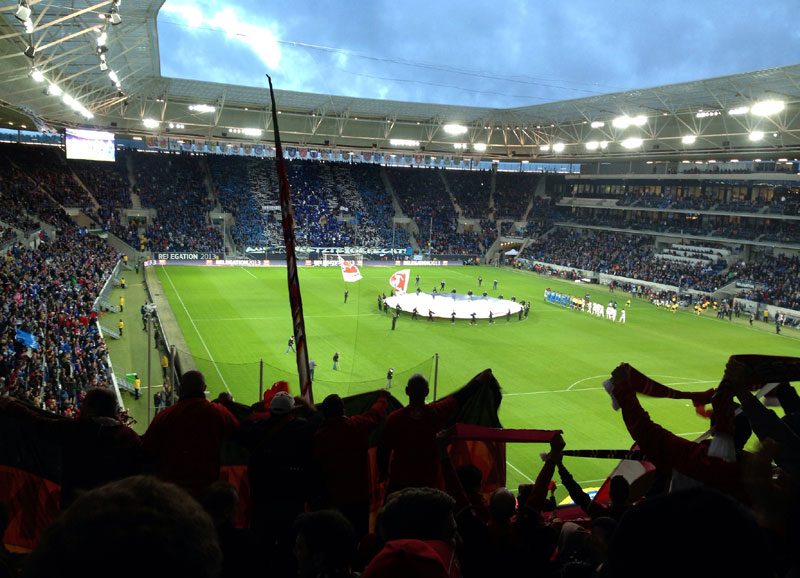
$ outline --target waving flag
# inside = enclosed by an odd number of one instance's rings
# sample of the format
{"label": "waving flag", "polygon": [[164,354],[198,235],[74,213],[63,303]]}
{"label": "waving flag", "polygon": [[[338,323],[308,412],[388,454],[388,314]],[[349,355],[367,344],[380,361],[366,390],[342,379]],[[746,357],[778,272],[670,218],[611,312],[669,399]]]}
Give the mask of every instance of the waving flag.
{"label": "waving flag", "polygon": [[410,269],[406,269],[404,270],[398,271],[393,274],[390,279],[390,284],[395,290],[399,294],[406,293],[408,282],[410,275]]}
{"label": "waving flag", "polygon": [[356,265],[344,259],[340,256],[338,256],[340,265],[342,272],[344,282],[354,282],[363,279]]}
{"label": "waving flag", "polygon": [[39,349],[38,341],[36,336],[30,333],[23,331],[19,329],[16,329],[16,335],[15,337],[17,341],[30,348],[35,349]]}

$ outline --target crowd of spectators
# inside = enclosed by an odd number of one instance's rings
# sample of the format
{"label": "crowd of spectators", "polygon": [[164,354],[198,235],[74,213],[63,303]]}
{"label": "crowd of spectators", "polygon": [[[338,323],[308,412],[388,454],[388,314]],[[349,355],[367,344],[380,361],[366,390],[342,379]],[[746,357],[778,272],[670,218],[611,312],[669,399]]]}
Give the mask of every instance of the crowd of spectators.
{"label": "crowd of spectators", "polygon": [[732,266],[731,270],[737,281],[752,286],[749,288],[743,288],[738,292],[737,297],[800,311],[800,257],[796,256],[762,254],[749,262],[741,261]]}
{"label": "crowd of spectators", "polygon": [[519,220],[523,218],[536,189],[540,176],[529,173],[520,173],[498,172],[496,176],[494,198],[494,210],[496,219],[506,219]]}
{"label": "crowd of spectators", "polygon": [[85,189],[75,180],[74,175],[67,164],[65,157],[61,150],[57,147],[12,145],[2,145],[3,154],[7,156],[8,161],[17,167],[34,182],[37,188],[41,188],[51,196],[53,200],[65,207],[85,208],[93,206],[94,203]]}
{"label": "crowd of spectators", "polygon": [[491,188],[491,173],[487,171],[454,171],[443,172],[455,202],[461,210],[464,217],[469,218],[480,218],[489,214],[489,204]]}
{"label": "crowd of spectators", "polygon": [[278,193],[278,184],[273,162],[255,158],[208,156],[208,163],[216,190],[217,199],[223,210],[232,214],[236,222],[230,230],[231,237],[236,245],[242,248],[249,246],[260,247],[268,247],[282,244],[283,237],[279,219],[276,215],[275,207],[279,206]]}
{"label": "crowd of spectators", "polygon": [[[104,241],[92,235],[81,234],[74,229],[62,231],[56,240],[44,240],[37,249],[28,249],[19,244],[8,250],[0,267],[0,297],[4,314],[0,323],[0,379],[3,391],[54,412],[73,416],[81,400],[82,392],[92,386],[107,385],[106,346],[93,321],[98,316],[91,308],[117,259],[116,252]],[[28,348],[16,340],[17,330],[35,336],[38,348]]]}
{"label": "crowd of spectators", "polygon": [[467,251],[478,247],[479,240],[475,234],[457,234],[457,222],[455,210],[437,169],[386,168],[387,175],[405,215],[413,218],[419,229],[417,239],[422,250],[445,254],[452,253],[461,247]]}
{"label": "crowd of spectators", "polygon": [[140,238],[140,248],[151,251],[175,250],[180,251],[224,252],[224,243],[220,231],[209,222],[208,212],[214,208],[215,202],[206,188],[206,172],[203,157],[168,154],[140,154],[133,154],[135,186],[134,190],[139,196],[143,207],[156,209],[157,217],[145,227],[144,236]]}
{"label": "crowd of spectators", "polygon": [[369,164],[348,164],[347,167],[354,186],[360,194],[362,201],[362,209],[358,217],[359,227],[367,227],[379,240],[378,246],[383,247],[404,248],[410,246],[409,234],[406,228],[394,226],[393,221],[395,211],[390,193],[386,189],[380,174],[380,167]]}
{"label": "crowd of spectators", "polygon": [[291,161],[286,163],[296,227],[295,232],[298,245],[312,247],[342,247],[356,244],[353,232],[346,225],[338,220],[342,207],[347,207],[340,200],[341,191],[337,190],[335,180],[328,164],[320,161]]}
{"label": "crowd of spectators", "polygon": [[[158,561],[157,575],[233,578],[258,566],[267,576],[356,578],[522,576],[624,578],[642,576],[719,575],[764,578],[795,576],[800,563],[795,549],[798,473],[800,397],[788,381],[773,391],[786,417],[781,419],[750,392],[754,384],[763,384],[762,365],[730,358],[719,388],[702,392],[681,392],[657,383],[625,363],[615,368],[604,384],[619,423],[653,471],[643,477],[624,470],[609,475],[605,496],[592,499],[569,472],[569,433],[536,431],[549,446],[534,482],[520,486],[517,497],[505,487],[488,488],[484,470],[455,448],[459,430],[448,427],[467,405],[479,403],[481,394],[500,400],[500,387],[489,369],[449,396],[426,404],[429,387],[423,375],[412,376],[405,388],[409,404],[403,407],[385,391],[368,393],[370,401],[349,414],[341,397],[332,393],[317,406],[280,390],[250,408],[234,403],[228,393],[208,402],[202,373],[190,370],[181,378],[179,402],[159,413],[142,437],[106,423],[113,412],[113,398],[99,405],[96,388],[90,392],[96,436],[82,435],[62,422],[39,431],[58,431],[83,444],[82,461],[88,474],[69,467],[63,472],[70,500],[25,561],[2,554],[1,562],[23,565],[27,576],[71,576],[70,562],[91,576],[105,573],[135,545],[142,551],[125,562],[125,577],[145,574]],[[642,406],[640,395],[675,397],[712,405],[712,437],[703,443],[686,440],[655,421]],[[232,484],[221,481],[221,447],[236,447],[246,460],[247,502]],[[21,422],[42,424],[43,419],[16,401],[1,399],[0,412]],[[385,495],[370,532],[371,471],[376,467],[386,485]],[[554,501],[555,478],[567,490],[573,504],[561,510]],[[743,449],[754,433],[762,445],[753,454]],[[370,445],[376,447],[377,465],[369,462]],[[103,469],[86,456],[102,457]],[[149,466],[155,475],[135,475]],[[498,459],[484,451],[481,462]],[[697,557],[698,543],[708,551]]]}
{"label": "crowd of spectators", "polygon": [[686,260],[669,260],[659,257],[652,244],[652,239],[646,236],[606,232],[581,232],[565,228],[557,228],[546,237],[536,240],[523,251],[521,257],[542,262],[635,279],[645,282],[669,285],[685,289],[713,292],[728,283],[730,279],[725,270],[727,266],[725,262],[702,264]]}
{"label": "crowd of spectators", "polygon": [[[11,164],[9,157],[0,157],[0,192],[2,199],[0,206],[0,220],[9,225],[20,229],[27,234],[34,232],[42,221],[58,229],[70,228],[73,223],[64,210],[50,195],[37,185],[23,172]],[[4,150],[14,145],[2,145]]]}

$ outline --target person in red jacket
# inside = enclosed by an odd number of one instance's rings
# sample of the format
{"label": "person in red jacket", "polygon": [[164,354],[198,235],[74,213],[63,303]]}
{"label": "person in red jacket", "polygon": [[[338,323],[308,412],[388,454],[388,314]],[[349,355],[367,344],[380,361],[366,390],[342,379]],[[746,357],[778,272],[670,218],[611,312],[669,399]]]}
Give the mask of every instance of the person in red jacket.
{"label": "person in red jacket", "polygon": [[352,524],[359,539],[368,532],[370,504],[369,469],[369,435],[380,423],[387,411],[389,394],[386,390],[380,390],[374,404],[363,414],[346,417],[344,403],[339,395],[333,394],[326,397],[320,406],[326,422],[314,433],[314,454],[322,468],[325,483],[327,507],[334,507],[344,514]]}
{"label": "person in red jacket", "polygon": [[405,390],[409,398],[409,405],[393,412],[387,418],[378,447],[378,466],[383,477],[388,477],[387,495],[395,491],[408,487],[440,487],[440,475],[439,458],[436,442],[436,435],[455,415],[459,407],[459,401],[453,396],[449,396],[437,402],[426,404],[425,399],[429,391],[428,381],[422,374],[415,374],[409,380]]}
{"label": "person in red jacket", "polygon": [[220,449],[222,440],[238,431],[240,422],[222,404],[206,401],[205,396],[206,384],[202,372],[192,369],[182,376],[180,384],[180,400],[174,405],[158,413],[153,420],[143,438],[143,450],[155,459],[156,470],[160,478],[178,485],[197,498],[213,483],[219,479],[220,465]]}

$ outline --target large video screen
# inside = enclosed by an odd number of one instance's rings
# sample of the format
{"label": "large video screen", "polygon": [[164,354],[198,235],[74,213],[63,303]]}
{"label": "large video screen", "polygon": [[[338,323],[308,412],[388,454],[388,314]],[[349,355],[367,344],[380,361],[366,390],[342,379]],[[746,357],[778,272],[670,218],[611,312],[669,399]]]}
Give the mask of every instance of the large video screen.
{"label": "large video screen", "polygon": [[115,158],[115,138],[114,133],[74,129],[66,129],[66,153],[67,159],[79,159],[114,162]]}

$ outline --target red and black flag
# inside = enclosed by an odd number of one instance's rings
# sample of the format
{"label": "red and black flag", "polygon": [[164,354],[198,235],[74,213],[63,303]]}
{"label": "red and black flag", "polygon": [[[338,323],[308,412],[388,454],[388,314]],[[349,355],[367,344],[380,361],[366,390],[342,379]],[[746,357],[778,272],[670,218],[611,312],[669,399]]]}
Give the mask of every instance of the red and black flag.
{"label": "red and black flag", "polygon": [[296,357],[301,394],[313,401],[309,368],[309,362],[303,312],[302,300],[299,282],[297,262],[295,249],[296,245],[294,219],[290,195],[289,182],[287,174],[279,132],[277,109],[271,78],[267,75],[269,83],[272,111],[273,128],[276,152],[276,166],[279,182],[279,188],[282,219],[282,225],[286,250],[288,285],[296,349]]}

